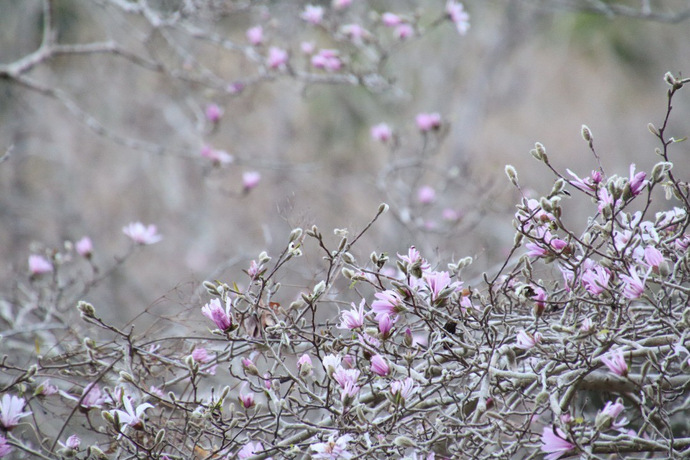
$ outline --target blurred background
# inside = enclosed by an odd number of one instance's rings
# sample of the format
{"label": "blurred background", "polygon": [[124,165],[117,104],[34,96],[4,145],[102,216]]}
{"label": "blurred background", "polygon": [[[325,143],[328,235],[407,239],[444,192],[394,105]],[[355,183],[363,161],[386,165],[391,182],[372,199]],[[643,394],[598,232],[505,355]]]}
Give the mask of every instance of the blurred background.
{"label": "blurred background", "polygon": [[[0,168],[0,285],[7,287],[28,278],[28,254],[49,252],[86,235],[94,241],[94,264],[109,268],[132,247],[121,228],[134,220],[157,225],[164,241],[138,250],[86,297],[122,321],[164,300],[195,309],[193,294],[203,279],[244,282],[241,271],[264,250],[274,256],[284,248],[291,228],[318,225],[332,245],[338,244],[332,228],[348,228],[353,235],[365,227],[382,201],[392,206],[353,250],[361,261],[372,252],[404,253],[414,243],[429,260],[453,261],[468,255],[475,257],[474,275],[504,260],[514,240],[511,220],[520,195],[504,176],[505,163],[516,166],[523,190],[537,197],[551,190],[553,175],[528,154],[536,141],[543,143],[554,167],[586,176],[597,164],[580,135],[581,124],[589,125],[606,173],[627,176],[630,162],[646,172],[659,160],[647,123],[661,124],[666,108],[664,72],[687,74],[690,61],[690,27],[682,15],[683,1],[465,1],[472,28],[462,36],[444,13],[446,1],[353,1],[350,7],[337,11],[329,2],[309,2],[325,9],[322,24],[312,25],[300,18],[308,2],[65,0],[52,1],[52,34],[58,44],[118,44],[107,51],[93,52],[75,47],[47,57],[35,53],[44,38],[44,2],[37,0],[0,0],[0,153],[10,151]],[[288,266],[294,289],[285,291],[285,302],[319,280],[320,256],[310,240],[303,261]],[[300,44],[339,50],[344,69],[331,73],[312,68]],[[669,133],[678,137],[690,134],[690,94],[681,92],[676,100]],[[392,11],[414,26],[414,36],[402,41],[381,24],[380,13]],[[565,204],[568,222],[580,229],[597,206],[581,198]],[[441,130],[421,134],[414,121],[417,114],[435,112],[441,114]],[[269,69],[265,62],[272,45],[290,52],[286,69]],[[369,31],[370,39],[356,44],[343,35],[342,25],[357,23]],[[393,129],[396,138],[385,144],[371,139],[370,128],[383,121]],[[234,156],[232,164],[216,165],[200,153],[205,145]],[[688,172],[688,144],[679,144],[672,149],[678,170]],[[263,27],[263,45],[252,46],[245,35],[248,27]],[[242,173],[257,171],[262,179],[252,190],[243,189]],[[648,20],[627,16],[620,11],[645,12],[645,6],[660,14]],[[217,123],[207,120],[205,109],[215,103],[224,113]],[[435,199],[421,203],[417,191],[426,185],[435,189]],[[603,5],[609,15],[582,11],[590,5]],[[15,76],[9,74],[28,58],[37,58]],[[88,277],[91,271],[85,262],[79,268]]]}

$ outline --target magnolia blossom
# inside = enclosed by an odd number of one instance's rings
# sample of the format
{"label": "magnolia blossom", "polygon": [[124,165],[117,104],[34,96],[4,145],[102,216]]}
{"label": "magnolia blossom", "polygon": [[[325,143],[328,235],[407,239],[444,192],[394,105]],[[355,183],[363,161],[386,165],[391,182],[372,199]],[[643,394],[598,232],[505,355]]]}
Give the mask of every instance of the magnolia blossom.
{"label": "magnolia blossom", "polygon": [[210,160],[216,165],[231,164],[234,160],[234,156],[225,151],[213,149],[210,145],[204,145],[200,151],[201,156]]}
{"label": "magnolia blossom", "polygon": [[664,258],[661,252],[656,248],[652,246],[647,246],[644,250],[644,258],[647,264],[655,270],[655,274],[657,272],[660,266],[664,262]]}
{"label": "magnolia blossom", "polygon": [[224,112],[223,109],[216,104],[212,103],[207,106],[205,110],[205,115],[207,120],[212,123],[218,123]]}
{"label": "magnolia blossom", "polygon": [[584,191],[595,191],[598,185],[602,181],[602,176],[600,172],[593,170],[589,178],[582,179],[570,170],[566,169],[567,173],[575,180],[571,181],[570,180],[570,184]]}
{"label": "magnolia blossom", "polygon": [[243,391],[246,385],[247,384],[243,385],[242,390],[238,396],[238,399],[240,403],[245,409],[249,409],[255,405],[254,393],[250,392],[248,393],[244,393]]}
{"label": "magnolia blossom", "polygon": [[121,399],[124,405],[125,411],[117,410],[110,411],[110,414],[114,416],[117,415],[120,424],[125,424],[130,426],[135,429],[143,429],[143,421],[142,417],[146,410],[155,407],[148,403],[139,404],[135,409],[132,403],[132,398],[128,396],[125,396]]}
{"label": "magnolia blossom", "polygon": [[406,311],[402,299],[397,292],[391,290],[387,290],[379,293],[374,293],[377,300],[373,301],[371,307],[376,316],[378,321],[383,315],[387,315],[391,316],[398,312]]}
{"label": "magnolia blossom", "polygon": [[643,280],[638,276],[637,270],[633,269],[630,276],[624,275],[620,275],[619,278],[623,281],[624,285],[623,294],[626,298],[631,299],[636,299],[642,296],[645,290],[645,286],[646,276]]}
{"label": "magnolia blossom", "polygon": [[310,55],[314,53],[316,49],[316,46],[314,42],[308,42],[304,41],[306,42],[301,42],[300,47],[300,49],[304,55]]}
{"label": "magnolia blossom", "polygon": [[408,377],[404,380],[397,380],[392,382],[390,386],[390,391],[393,396],[401,399],[406,400],[415,393],[417,389],[412,378]]}
{"label": "magnolia blossom", "polygon": [[390,372],[390,367],[384,358],[381,355],[377,354],[371,358],[371,371],[376,374],[383,377],[387,376]]}
{"label": "magnolia blossom", "polygon": [[420,113],[415,118],[418,129],[423,132],[427,132],[432,130],[437,129],[441,126],[441,117],[439,113]]}
{"label": "magnolia blossom", "polygon": [[268,52],[267,63],[268,67],[272,69],[283,69],[287,65],[288,59],[288,53],[286,50],[276,47],[271,47]]}
{"label": "magnolia blossom", "polygon": [[613,196],[611,195],[606,187],[600,187],[597,194],[598,198],[598,210],[601,214],[605,208],[609,207],[613,208],[616,202]]}
{"label": "magnolia blossom", "polygon": [[298,359],[297,364],[299,371],[300,375],[303,376],[311,375],[313,372],[312,367],[313,369],[312,361],[309,355],[305,353]]}
{"label": "magnolia blossom", "polygon": [[348,330],[357,329],[363,327],[364,323],[364,313],[365,299],[362,300],[357,308],[353,302],[352,305],[353,309],[348,311],[341,312],[341,325],[338,327],[341,329],[350,329]]}
{"label": "magnolia blossom", "polygon": [[449,273],[445,271],[435,271],[433,272],[428,272],[423,275],[423,278],[429,290],[432,302],[435,302],[439,300],[444,292],[447,288],[455,289],[459,289],[462,283],[454,282],[456,283],[451,283],[451,277]]}
{"label": "magnolia blossom", "polygon": [[302,19],[314,25],[318,25],[322,22],[324,14],[324,10],[322,6],[306,5],[304,11],[299,15]]}
{"label": "magnolia blossom", "polygon": [[449,0],[446,5],[446,12],[451,20],[455,25],[457,30],[460,35],[466,35],[470,27],[469,19],[469,14],[465,11],[462,3],[458,3],[453,0]]}
{"label": "magnolia blossom", "polygon": [[[237,458],[241,460],[247,459],[264,450],[262,443],[257,441],[257,442],[250,441],[241,448],[237,453]],[[268,456],[267,460],[271,460],[273,458]]]}
{"label": "magnolia blossom", "polygon": [[332,376],[335,381],[339,384],[341,388],[345,388],[348,383],[356,383],[360,375],[360,371],[357,369],[346,369],[341,366],[336,369]]}
{"label": "magnolia blossom", "polygon": [[637,196],[644,188],[647,184],[646,177],[646,173],[644,172],[635,173],[635,164],[630,164],[630,177],[629,181],[630,191],[633,196]]}
{"label": "magnolia blossom", "polygon": [[393,326],[397,319],[397,316],[392,316],[386,313],[378,316],[378,323],[379,331],[384,339],[388,337]]}
{"label": "magnolia blossom", "polygon": [[417,192],[417,199],[420,203],[425,204],[429,204],[434,202],[436,198],[436,193],[433,187],[427,185],[419,188]]}
{"label": "magnolia blossom", "polygon": [[206,349],[202,347],[198,347],[200,348],[195,348],[191,354],[192,357],[196,362],[204,364],[209,362],[213,359],[208,353]]}
{"label": "magnolia blossom", "polygon": [[601,361],[608,367],[610,371],[617,375],[622,376],[626,376],[628,372],[628,366],[622,351],[623,350],[619,349],[618,350],[611,352],[610,356],[602,356]]}
{"label": "magnolia blossom", "polygon": [[358,24],[348,24],[344,25],[340,28],[340,32],[345,36],[352,41],[356,43],[362,43],[363,38],[368,38],[370,35],[368,31]]}
{"label": "magnolia blossom", "polygon": [[218,328],[223,331],[229,331],[233,326],[233,320],[231,312],[231,303],[229,299],[226,299],[226,305],[224,310],[219,299],[213,299],[202,308],[202,314],[213,321]]}
{"label": "magnolia blossom", "polygon": [[619,420],[616,420],[624,410],[624,405],[619,401],[614,402],[608,401],[605,406],[596,417],[595,424],[599,429],[607,429],[612,427],[616,429],[619,429],[628,424],[628,420],[624,417]]}
{"label": "magnolia blossom", "polygon": [[154,244],[162,240],[162,236],[158,234],[156,226],[152,224],[147,226],[140,222],[134,222],[123,228],[123,233],[131,239],[137,244],[146,245]]}
{"label": "magnolia blossom", "polygon": [[8,443],[6,438],[4,436],[0,435],[0,458],[7,456],[11,451],[12,450],[12,446]]}
{"label": "magnolia blossom", "polygon": [[58,393],[58,388],[50,382],[50,379],[46,379],[39,385],[34,393],[36,395],[46,396],[50,396]]}
{"label": "magnolia blossom", "polygon": [[605,291],[608,287],[610,278],[610,272],[605,268],[597,264],[587,270],[581,275],[582,283],[588,292],[593,295],[598,295]]}
{"label": "magnolia blossom", "polygon": [[88,258],[91,256],[93,249],[93,245],[91,239],[87,236],[85,236],[75,243],[75,247],[78,254],[83,257]]}
{"label": "magnolia blossom", "polygon": [[375,140],[385,143],[392,139],[393,135],[392,129],[385,123],[382,123],[372,126],[370,133],[372,138]]}
{"label": "magnolia blossom", "polygon": [[394,33],[396,37],[401,40],[404,40],[413,36],[414,34],[414,29],[409,23],[403,23],[395,27]]}
{"label": "magnolia blossom", "polygon": [[106,394],[102,392],[98,384],[92,383],[87,385],[82,392],[82,396],[80,405],[82,409],[87,410],[94,408],[99,408],[105,403],[107,396]]}
{"label": "magnolia blossom", "polygon": [[338,370],[341,366],[341,360],[342,358],[338,355],[329,354],[325,356],[322,360],[322,364],[328,375],[331,375]]}
{"label": "magnolia blossom", "polygon": [[314,453],[310,457],[314,459],[329,459],[333,460],[344,459],[349,459],[353,457],[353,454],[347,451],[348,444],[352,439],[352,435],[346,434],[335,439],[335,435],[330,436],[327,442],[313,444],[310,448]]}
{"label": "magnolia blossom", "polygon": [[248,191],[256,187],[259,183],[261,179],[260,173],[255,171],[249,171],[243,173],[242,178],[244,191]]}
{"label": "magnolia blossom", "polygon": [[246,32],[246,36],[248,40],[252,45],[257,46],[263,43],[263,29],[261,25],[257,25],[248,29]]}
{"label": "magnolia blossom", "polygon": [[28,260],[29,270],[32,275],[39,275],[51,272],[53,271],[53,264],[41,255],[30,255]]}
{"label": "magnolia blossom", "polygon": [[389,12],[385,12],[381,17],[381,20],[384,25],[388,27],[394,27],[399,25],[403,23],[404,21],[397,15],[393,13]]}
{"label": "magnolia blossom", "polygon": [[517,335],[517,340],[516,347],[525,350],[531,349],[539,343],[541,343],[542,337],[541,333],[537,332],[533,335],[523,330],[520,330]]}
{"label": "magnolia blossom", "polygon": [[338,50],[328,49],[321,49],[318,54],[314,55],[311,59],[311,63],[314,68],[327,70],[327,71],[331,72],[340,70],[342,67],[342,62],[338,54]]}
{"label": "magnolia blossom", "polygon": [[31,415],[31,411],[23,412],[25,404],[25,399],[12,395],[6,393],[2,398],[0,405],[0,423],[6,430],[10,430],[19,424],[19,419],[26,416]]}
{"label": "magnolia blossom", "polygon": [[545,460],[555,460],[565,455],[576,446],[565,439],[566,435],[559,427],[554,429],[553,425],[548,427],[544,427],[541,439],[542,443],[541,450],[546,453]]}

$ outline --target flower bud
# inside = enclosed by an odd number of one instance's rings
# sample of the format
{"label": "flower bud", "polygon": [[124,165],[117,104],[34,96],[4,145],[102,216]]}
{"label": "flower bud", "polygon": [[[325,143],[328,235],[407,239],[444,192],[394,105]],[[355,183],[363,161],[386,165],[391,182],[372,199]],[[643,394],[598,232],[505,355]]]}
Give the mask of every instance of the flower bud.
{"label": "flower bud", "polygon": [[385,203],[381,203],[378,208],[378,212],[377,210],[378,215],[385,213],[389,210],[389,205]]}
{"label": "flower bud", "polygon": [[292,230],[289,237],[289,242],[292,242],[300,238],[303,232],[303,230],[299,227]]}
{"label": "flower bud", "polygon": [[648,123],[647,127],[648,129],[653,135],[658,136],[659,136],[659,132],[657,128],[651,123]]}
{"label": "flower bud", "polygon": [[655,183],[663,180],[665,175],[673,168],[673,163],[669,162],[659,162],[653,167],[652,172],[652,179]]}
{"label": "flower bud", "polygon": [[592,142],[592,135],[591,131],[587,126],[583,124],[581,128],[581,134],[584,140],[588,142]]}
{"label": "flower bud", "polygon": [[90,303],[83,301],[79,301],[77,305],[77,308],[83,318],[95,318],[95,308]]}
{"label": "flower bud", "polygon": [[511,165],[506,165],[505,168],[505,172],[507,176],[512,183],[517,186],[518,184],[518,178],[516,169]]}
{"label": "flower bud", "polygon": [[400,435],[394,439],[393,444],[399,447],[406,448],[414,448],[417,446],[415,442],[411,439],[405,436]]}

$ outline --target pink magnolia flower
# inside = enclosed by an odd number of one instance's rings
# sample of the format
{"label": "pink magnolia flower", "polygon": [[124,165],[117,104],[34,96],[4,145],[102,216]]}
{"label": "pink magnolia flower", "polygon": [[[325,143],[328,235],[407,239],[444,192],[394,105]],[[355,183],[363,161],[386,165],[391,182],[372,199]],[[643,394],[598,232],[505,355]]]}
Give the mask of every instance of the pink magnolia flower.
{"label": "pink magnolia flower", "polygon": [[646,279],[641,279],[638,274],[636,269],[633,269],[630,276],[624,275],[620,275],[620,279],[624,282],[623,291],[623,295],[627,298],[633,300],[638,298],[642,296],[645,290],[645,285]]}
{"label": "pink magnolia flower", "polygon": [[352,302],[352,310],[346,311],[341,312],[341,325],[338,327],[341,329],[347,329],[351,330],[356,329],[363,327],[364,323],[364,311],[365,299],[362,299],[358,307]]}
{"label": "pink magnolia flower", "polygon": [[611,195],[606,187],[601,187],[598,191],[598,210],[601,214],[605,208],[609,207],[614,208],[616,203],[613,196]]}
{"label": "pink magnolia flower", "polygon": [[393,326],[397,319],[397,316],[392,318],[389,314],[385,313],[378,317],[378,324],[380,333],[382,338],[386,338],[388,337]]}
{"label": "pink magnolia flower", "polygon": [[191,354],[192,357],[196,362],[204,364],[209,362],[213,359],[208,353],[206,349],[202,347],[198,347],[200,348],[195,348]]}
{"label": "pink magnolia flower", "polygon": [[[244,460],[253,456],[263,451],[264,449],[262,443],[257,441],[257,442],[250,441],[243,446],[237,454],[237,459]],[[271,460],[273,458],[268,456],[267,460]]]}
{"label": "pink magnolia flower", "polygon": [[91,239],[87,236],[85,236],[75,243],[75,247],[78,254],[86,258],[90,258],[92,254],[93,249],[93,245]]}
{"label": "pink magnolia flower", "polygon": [[6,393],[0,402],[0,423],[6,430],[10,430],[19,424],[19,419],[29,415],[33,412],[23,412],[25,404],[24,398],[20,398]]}
{"label": "pink magnolia flower", "polygon": [[388,27],[394,27],[399,25],[403,23],[404,21],[397,15],[393,13],[389,12],[385,12],[381,17],[381,20],[384,25]]}
{"label": "pink magnolia flower", "polygon": [[46,379],[39,385],[34,393],[36,395],[46,396],[50,396],[55,394],[59,391],[56,386],[51,384],[50,379]]}
{"label": "pink magnolia flower", "polygon": [[346,24],[341,27],[340,30],[341,33],[350,40],[355,43],[362,43],[363,39],[368,38],[370,35],[368,31],[358,24]]}
{"label": "pink magnolia flower", "polygon": [[423,278],[430,293],[431,301],[436,302],[440,299],[442,294],[449,288],[458,290],[461,287],[462,283],[454,282],[456,283],[451,283],[451,278],[449,273],[445,271],[434,271],[432,272],[428,272],[423,275]]}
{"label": "pink magnolia flower", "polygon": [[624,377],[628,374],[628,366],[623,353],[621,349],[617,349],[619,350],[614,351],[608,356],[603,356],[601,360],[609,369],[612,372],[617,375]]}
{"label": "pink magnolia flower", "polygon": [[78,450],[79,448],[81,443],[81,439],[76,435],[72,435],[70,436],[69,436],[65,443],[60,442],[58,443],[67,449],[72,450]]}
{"label": "pink magnolia flower", "polygon": [[459,220],[460,218],[460,213],[457,211],[453,209],[449,208],[445,208],[442,212],[442,216],[443,220],[450,222],[455,222]]}
{"label": "pink magnolia flower", "polygon": [[421,132],[426,132],[440,128],[441,124],[441,117],[439,113],[420,113],[415,118],[417,126]]}
{"label": "pink magnolia flower", "polygon": [[123,233],[136,243],[143,245],[149,245],[154,244],[162,240],[162,236],[158,234],[156,226],[152,224],[147,226],[140,222],[134,222],[123,228]]}
{"label": "pink magnolia flower", "polygon": [[248,191],[256,187],[259,183],[261,179],[260,173],[253,171],[243,172],[242,178],[244,191]]}
{"label": "pink magnolia flower", "polygon": [[644,188],[647,184],[646,177],[646,172],[640,172],[635,175],[635,164],[630,164],[630,176],[629,183],[631,194],[636,197]]}
{"label": "pink magnolia flower", "polygon": [[321,23],[323,19],[324,13],[323,7],[309,4],[310,5],[306,5],[304,11],[300,15],[301,18],[310,24],[317,25]]}
{"label": "pink magnolia flower", "polygon": [[311,63],[314,68],[328,70],[326,71],[332,72],[340,70],[342,67],[342,62],[338,54],[338,50],[328,49],[321,49],[318,54],[314,55],[311,59]]}
{"label": "pink magnolia flower", "polygon": [[390,372],[390,367],[384,358],[379,354],[375,354],[371,359],[371,371],[376,374],[383,377],[387,376]]}
{"label": "pink magnolia flower", "polygon": [[403,23],[395,27],[395,32],[394,30],[395,35],[398,39],[403,40],[410,38],[414,35],[414,29],[411,25],[407,23]]}
{"label": "pink magnolia flower", "polygon": [[339,384],[341,388],[345,388],[345,387],[348,382],[356,384],[361,372],[357,369],[346,369],[341,366],[336,369],[332,376],[335,381]]}
{"label": "pink magnolia flower", "polygon": [[216,104],[212,103],[207,106],[205,110],[205,115],[207,120],[212,123],[218,123],[224,112],[222,108],[221,108]]}
{"label": "pink magnolia flower", "polygon": [[523,330],[520,330],[517,335],[517,340],[516,347],[525,350],[531,349],[539,343],[541,343],[542,337],[541,333],[537,332],[533,335]]}
{"label": "pink magnolia flower", "polygon": [[4,436],[0,435],[0,458],[7,456],[12,450],[12,446],[8,443],[6,438]]}
{"label": "pink magnolia flower", "polygon": [[239,396],[238,394],[238,399],[240,403],[245,409],[249,409],[255,405],[254,393],[250,392],[248,393],[244,393],[244,389],[246,386],[246,382],[242,387]]}
{"label": "pink magnolia flower", "polygon": [[341,360],[342,358],[338,355],[329,354],[325,356],[322,360],[322,364],[328,375],[333,375],[341,366]]}
{"label": "pink magnolia flower", "polygon": [[566,169],[568,173],[574,180],[570,181],[570,184],[584,191],[595,191],[598,185],[602,179],[601,172],[592,170],[590,177],[582,179],[570,170]]}
{"label": "pink magnolia flower", "polygon": [[583,320],[581,325],[580,328],[583,332],[589,332],[593,326],[593,322],[591,318],[588,317]]}
{"label": "pink magnolia flower", "polygon": [[42,256],[33,254],[35,255],[30,255],[28,260],[29,270],[32,275],[40,275],[52,272],[53,271],[53,267],[52,263]]}
{"label": "pink magnolia flower", "polygon": [[82,392],[82,396],[80,406],[82,409],[87,411],[93,408],[100,408],[105,403],[107,396],[106,394],[102,392],[98,384],[91,383],[86,386]]}
{"label": "pink magnolia flower", "polygon": [[303,42],[300,44],[300,48],[303,54],[307,55],[311,55],[315,52],[316,46],[314,42]]}
{"label": "pink magnolia flower", "polygon": [[312,361],[309,355],[305,353],[298,359],[297,364],[299,371],[300,375],[305,376],[313,374],[313,369]]}
{"label": "pink magnolia flower", "polygon": [[242,358],[241,361],[243,367],[246,373],[250,375],[258,376],[259,374],[258,368],[250,358]]}
{"label": "pink magnolia flower", "polygon": [[355,382],[351,381],[346,381],[344,385],[341,388],[341,400],[345,406],[349,406],[352,402],[354,398],[359,392],[360,388]]}
{"label": "pink magnolia flower", "polygon": [[661,252],[656,248],[652,246],[647,246],[644,250],[644,256],[645,260],[649,266],[658,271],[660,265],[664,262],[664,258]]}
{"label": "pink magnolia flower", "polygon": [[390,391],[393,396],[402,400],[406,400],[415,393],[417,389],[412,378],[408,377],[404,380],[397,380],[392,382],[390,386]]}
{"label": "pink magnolia flower", "polygon": [[213,299],[202,308],[202,314],[214,322],[219,329],[223,331],[229,331],[233,326],[233,320],[231,312],[231,303],[229,299],[226,300],[226,306],[224,310],[219,299]]}
{"label": "pink magnolia flower", "polygon": [[619,401],[614,402],[608,401],[605,406],[597,416],[595,422],[596,425],[601,429],[607,429],[611,427],[618,429],[628,424],[628,419],[624,417],[618,421],[617,419],[625,409],[623,404]]}
{"label": "pink magnolia flower", "polygon": [[314,453],[310,457],[314,459],[328,459],[332,460],[345,459],[349,459],[353,457],[353,454],[348,451],[348,443],[352,440],[352,436],[348,434],[343,435],[337,438],[336,440],[335,435],[330,436],[327,442],[317,443],[313,444],[310,448]]}
{"label": "pink magnolia flower", "polygon": [[149,392],[158,397],[162,399],[165,396],[162,390],[159,388],[153,385],[151,385],[149,389]]}
{"label": "pink magnolia flower", "polygon": [[566,435],[561,429],[551,426],[549,427],[544,427],[543,434],[541,438],[542,444],[541,450],[546,453],[545,460],[555,460],[565,455],[576,446],[565,439]]}
{"label": "pink magnolia flower", "polygon": [[257,46],[262,44],[264,39],[263,34],[263,29],[261,25],[257,25],[248,29],[246,32],[246,36],[251,45]]}
{"label": "pink magnolia flower", "polygon": [[385,123],[381,123],[376,125],[372,126],[371,131],[371,137],[375,140],[380,142],[385,143],[391,140],[393,136],[392,129]]}
{"label": "pink magnolia flower", "polygon": [[[427,271],[430,267],[430,263],[421,257],[421,255],[415,246],[411,246],[408,251],[408,254],[405,256],[400,254],[396,254],[401,260],[407,268],[407,272],[419,277],[421,277],[423,272]],[[419,274],[415,274],[418,270]]]}
{"label": "pink magnolia flower", "polygon": [[213,149],[210,145],[204,145],[200,151],[201,156],[210,160],[216,165],[231,164],[234,160],[234,156],[225,151]]}
{"label": "pink magnolia flower", "polygon": [[251,279],[254,279],[261,274],[264,269],[264,268],[263,264],[258,264],[257,260],[252,260],[248,269],[247,272]]}
{"label": "pink magnolia flower", "polygon": [[155,407],[149,403],[143,403],[134,408],[132,402],[132,398],[128,396],[125,396],[121,399],[124,405],[125,411],[117,410],[109,411],[113,416],[117,415],[120,423],[128,425],[135,429],[142,429],[144,425],[144,421],[142,417],[147,409]]}
{"label": "pink magnolia flower", "polygon": [[469,18],[469,14],[465,11],[462,3],[458,3],[453,0],[449,0],[446,5],[446,12],[451,20],[455,25],[457,30],[460,35],[466,35],[470,27]]}
{"label": "pink magnolia flower", "polygon": [[267,64],[269,68],[274,69],[283,69],[286,67],[288,60],[288,52],[283,49],[275,47],[270,47],[268,53]]}
{"label": "pink magnolia flower", "polygon": [[392,316],[397,313],[402,312],[406,310],[403,304],[403,300],[397,292],[391,290],[387,290],[379,293],[374,293],[377,300],[373,301],[371,307],[376,316],[376,319],[379,320],[381,316],[386,315]]}
{"label": "pink magnolia flower", "polygon": [[425,204],[429,204],[434,202],[436,198],[436,193],[434,189],[430,186],[426,185],[419,188],[417,194],[417,199],[420,203]]}
{"label": "pink magnolia flower", "polygon": [[598,295],[605,291],[608,287],[610,278],[610,272],[605,268],[597,264],[586,270],[581,277],[582,283],[588,292],[593,295]]}

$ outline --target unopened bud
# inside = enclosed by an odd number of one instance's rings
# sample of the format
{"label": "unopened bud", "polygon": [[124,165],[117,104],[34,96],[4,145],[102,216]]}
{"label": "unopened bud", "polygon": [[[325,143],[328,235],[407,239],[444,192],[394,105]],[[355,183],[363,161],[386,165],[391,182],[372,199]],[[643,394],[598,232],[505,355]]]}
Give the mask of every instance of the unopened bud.
{"label": "unopened bud", "polygon": [[507,176],[512,183],[517,186],[518,184],[518,177],[516,169],[511,165],[506,165],[505,168],[505,172]]}
{"label": "unopened bud", "polygon": [[655,126],[651,123],[648,123],[647,127],[650,132],[654,135],[657,136],[659,136],[659,132]]}
{"label": "unopened bud", "polygon": [[389,205],[385,203],[381,203],[378,208],[378,213],[379,215],[385,213],[389,210]]}
{"label": "unopened bud", "polygon": [[296,240],[300,238],[303,232],[303,230],[299,227],[292,230],[289,237],[289,242],[295,241]]}
{"label": "unopened bud", "polygon": [[[271,258],[267,253],[266,251],[263,251],[259,254],[258,259],[259,265],[264,264],[270,262]],[[293,241],[292,239],[291,242]]]}
{"label": "unopened bud", "polygon": [[414,448],[417,446],[415,442],[411,439],[405,436],[399,435],[401,436],[396,437],[393,442],[396,446],[404,448]]}
{"label": "unopened bud", "polygon": [[326,289],[326,285],[325,281],[322,280],[314,287],[312,295],[313,299],[318,297],[324,293]]}
{"label": "unopened bud", "polygon": [[119,374],[120,379],[125,382],[134,383],[136,383],[132,375],[124,371],[121,371]]}
{"label": "unopened bud", "polygon": [[95,309],[92,304],[89,303],[84,301],[79,301],[77,305],[77,310],[81,313],[82,317],[94,318],[95,316]]}
{"label": "unopened bud", "polygon": [[204,281],[202,284],[203,286],[207,291],[210,295],[214,295],[218,296],[219,294],[215,284],[209,281]]}
{"label": "unopened bud", "polygon": [[652,180],[655,182],[659,182],[663,180],[665,176],[673,167],[673,163],[669,162],[659,162],[653,167],[652,172]]}
{"label": "unopened bud", "polygon": [[352,280],[355,275],[355,272],[352,270],[346,267],[343,267],[341,271],[342,275],[346,278]]}
{"label": "unopened bud", "polygon": [[587,126],[583,124],[581,128],[581,134],[584,140],[588,142],[592,142],[592,135],[591,131]]}
{"label": "unopened bud", "polygon": [[537,153],[543,162],[548,163],[548,158],[545,151],[545,147],[541,143],[537,142],[535,144],[535,149]]}

